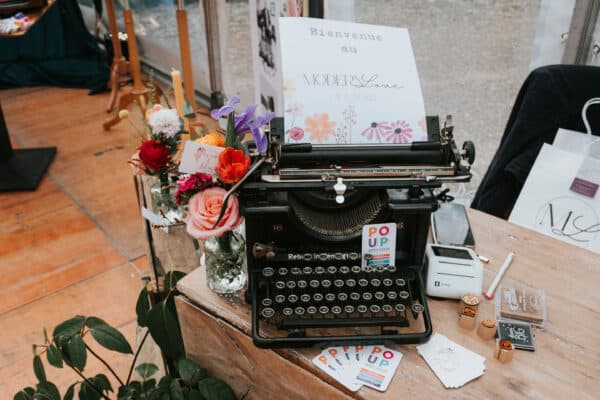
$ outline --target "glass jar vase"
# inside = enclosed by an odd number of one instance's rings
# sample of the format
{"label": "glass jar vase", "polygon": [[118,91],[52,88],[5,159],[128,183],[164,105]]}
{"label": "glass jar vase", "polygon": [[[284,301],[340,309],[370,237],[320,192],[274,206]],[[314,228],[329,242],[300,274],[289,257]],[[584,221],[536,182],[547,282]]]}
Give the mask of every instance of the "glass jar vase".
{"label": "glass jar vase", "polygon": [[177,188],[176,185],[170,183],[168,175],[163,175],[161,174],[151,186],[150,190],[152,205],[152,211],[156,214],[167,219],[170,224],[181,223],[185,217],[183,208],[176,204],[174,197]]}
{"label": "glass jar vase", "polygon": [[243,225],[234,230],[226,232],[221,237],[212,237],[202,242],[203,246],[204,259],[204,263],[206,270],[207,283],[210,289],[220,294],[233,293],[241,289],[245,286],[247,279],[247,265],[246,256],[245,239]]}

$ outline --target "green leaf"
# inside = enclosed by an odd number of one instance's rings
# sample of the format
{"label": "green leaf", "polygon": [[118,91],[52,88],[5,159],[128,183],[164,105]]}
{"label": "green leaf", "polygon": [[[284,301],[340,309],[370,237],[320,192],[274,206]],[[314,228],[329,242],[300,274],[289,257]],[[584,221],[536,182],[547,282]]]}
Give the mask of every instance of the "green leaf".
{"label": "green leaf", "polygon": [[174,379],[173,377],[169,375],[166,375],[162,377],[159,382],[158,385],[159,388],[169,388],[170,384]]}
{"label": "green leaf", "polygon": [[175,271],[169,271],[165,276],[165,281],[164,285],[166,290],[172,289],[176,288],[176,285],[179,280],[186,276],[186,273],[179,271],[173,270]]}
{"label": "green leaf", "polygon": [[196,387],[200,381],[207,378],[208,376],[207,370],[203,368],[201,368],[195,372],[189,383],[192,387]]}
{"label": "green leaf", "polygon": [[43,333],[45,341],[45,343],[49,343],[48,334],[47,335],[47,330],[44,326],[43,331]]}
{"label": "green leaf", "polygon": [[67,350],[72,366],[82,371],[84,370],[86,364],[87,358],[87,351],[81,335],[74,335],[69,341],[67,346]]}
{"label": "green leaf", "polygon": [[32,400],[34,397],[35,391],[36,390],[31,387],[26,387],[14,395],[13,400]]}
{"label": "green leaf", "polygon": [[81,385],[79,392],[79,399],[82,400],[99,400],[102,396],[102,394],[98,392],[98,390],[90,385],[86,382],[84,381]]}
{"label": "green leaf", "polygon": [[200,367],[190,360],[186,358],[181,358],[183,359],[178,360],[176,365],[180,376],[186,383],[190,383],[195,373],[200,370]]}
{"label": "green leaf", "polygon": [[117,398],[119,400],[125,400],[138,399],[140,394],[142,393],[141,386],[140,382],[136,381],[132,381],[129,385],[121,386],[118,391]]}
{"label": "green leaf", "polygon": [[134,354],[129,344],[123,335],[117,330],[109,325],[101,319],[94,317],[90,317],[86,320],[86,324],[89,329],[92,336],[98,343],[107,349],[127,354]]}
{"label": "green leaf", "polygon": [[47,379],[46,376],[43,364],[39,355],[36,355],[33,360],[33,367],[34,373],[39,382],[46,382]]}
{"label": "green leaf", "polygon": [[60,392],[59,392],[57,387],[51,382],[45,381],[47,382],[40,382],[37,386],[37,391],[36,400],[61,400]]}
{"label": "green leaf", "polygon": [[168,358],[175,359],[183,357],[185,353],[183,341],[178,323],[177,318],[164,301],[155,305],[150,311],[148,317],[148,327],[153,338]]}
{"label": "green leaf", "polygon": [[226,383],[219,379],[213,377],[209,377],[199,382],[199,391],[203,397],[209,400],[236,400],[236,397],[233,391]]}
{"label": "green leaf", "polygon": [[57,368],[62,368],[63,366],[63,358],[60,351],[56,346],[55,344],[52,344],[48,346],[47,351],[47,359],[49,364]]}
{"label": "green leaf", "polygon": [[135,369],[135,370],[144,380],[150,377],[156,373],[157,371],[158,373],[158,368],[156,365],[149,363],[145,363],[138,365]]}
{"label": "green leaf", "polygon": [[185,400],[184,397],[183,392],[178,380],[174,380],[170,383],[169,388],[169,392],[171,400]]}
{"label": "green leaf", "polygon": [[148,296],[148,291],[145,286],[140,292],[136,304],[136,309],[137,319],[138,325],[142,327],[146,327],[147,323],[148,313],[150,308],[150,304]]}
{"label": "green leaf", "polygon": [[191,389],[188,394],[187,397],[188,400],[206,400],[197,389]]}
{"label": "green leaf", "polygon": [[149,379],[151,380],[144,381],[142,385],[142,391],[145,393],[150,393],[156,386],[156,379]]}
{"label": "green leaf", "polygon": [[73,383],[75,384],[70,385],[65,394],[63,398],[63,400],[73,400],[74,397],[75,387],[77,384],[78,383]]}
{"label": "green leaf", "polygon": [[113,390],[112,386],[106,375],[102,374],[98,374],[90,380],[98,387],[104,391],[108,392],[112,392]]}
{"label": "green leaf", "polygon": [[60,352],[64,362],[68,365],[72,365],[71,360],[68,353],[68,345],[70,338],[71,337],[65,336],[61,336],[55,343]]}
{"label": "green leaf", "polygon": [[236,137],[235,130],[235,117],[234,112],[233,112],[228,115],[226,132],[226,136],[225,147],[231,147],[234,145]]}
{"label": "green leaf", "polygon": [[66,336],[70,337],[78,333],[83,329],[86,318],[83,316],[79,315],[63,322],[57,326],[55,328],[52,335],[54,339],[61,336]]}

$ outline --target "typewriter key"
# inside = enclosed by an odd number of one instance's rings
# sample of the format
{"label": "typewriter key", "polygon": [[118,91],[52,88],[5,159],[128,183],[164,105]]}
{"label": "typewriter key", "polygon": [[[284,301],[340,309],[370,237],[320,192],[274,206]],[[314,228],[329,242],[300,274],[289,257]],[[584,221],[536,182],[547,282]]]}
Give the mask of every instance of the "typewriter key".
{"label": "typewriter key", "polygon": [[351,252],[350,254],[349,252],[349,258],[352,260],[356,260],[360,259],[360,254],[355,252]]}
{"label": "typewriter key", "polygon": [[325,288],[329,288],[331,285],[331,281],[326,279],[324,279],[323,281],[322,279],[321,286]]}
{"label": "typewriter key", "polygon": [[335,274],[337,272],[337,268],[334,266],[330,266],[327,268],[327,272],[330,274]]}
{"label": "typewriter key", "polygon": [[342,292],[338,294],[338,300],[344,302],[342,301],[346,301],[348,298],[348,294],[343,292]]}
{"label": "typewriter key", "polygon": [[318,288],[320,284],[321,283],[317,280],[311,280],[309,283],[310,287],[314,288]]}
{"label": "typewriter key", "polygon": [[407,291],[400,291],[399,293],[399,297],[404,300],[409,298],[410,295],[409,294]]}
{"label": "typewriter key", "polygon": [[404,304],[398,303],[400,304],[396,304],[394,308],[395,308],[396,311],[400,313],[405,312],[405,311],[406,308]]}
{"label": "typewriter key", "polygon": [[360,294],[356,292],[352,292],[351,294],[350,292],[350,298],[355,301],[359,300],[361,296],[360,295]]}
{"label": "typewriter key", "polygon": [[289,280],[291,281],[287,281],[287,282],[286,286],[290,289],[294,289],[296,287],[296,283],[297,282]]}
{"label": "typewriter key", "polygon": [[347,266],[341,266],[339,269],[340,273],[345,274],[349,273],[350,272],[350,268]]}
{"label": "typewriter key", "polygon": [[264,308],[261,313],[261,314],[264,318],[268,318],[272,317],[275,313],[274,309],[272,308]]}
{"label": "typewriter key", "polygon": [[280,294],[280,295],[275,296],[275,302],[278,303],[284,303],[285,301],[285,296]]}
{"label": "typewriter key", "polygon": [[396,266],[391,265],[387,267],[387,271],[391,272],[393,272],[391,273],[396,272],[397,269]]}
{"label": "typewriter key", "polygon": [[375,268],[376,272],[377,272],[381,273],[385,271],[385,266],[381,265],[377,265]]}
{"label": "typewriter key", "polygon": [[280,268],[279,267],[278,273],[279,275],[284,276],[288,274],[288,269],[284,267]]}
{"label": "typewriter key", "polygon": [[315,301],[319,302],[323,300],[323,295],[320,293],[315,293],[313,296],[314,301]]}
{"label": "typewriter key", "polygon": [[364,313],[368,311],[368,309],[366,305],[358,305],[357,308],[356,308],[359,313]]}
{"label": "typewriter key", "polygon": [[356,274],[360,273],[361,271],[361,267],[359,265],[355,265],[351,267],[351,271]]}
{"label": "typewriter key", "polygon": [[307,281],[303,280],[299,280],[297,283],[298,288],[305,289],[307,285]]}
{"label": "typewriter key", "polygon": [[380,306],[376,304],[372,304],[370,307],[370,311],[373,313],[378,313],[381,309],[381,307]]}
{"label": "typewriter key", "polygon": [[379,287],[381,283],[382,282],[378,279],[375,278],[371,280],[371,285],[374,287]]}
{"label": "typewriter key", "polygon": [[372,298],[373,297],[371,293],[369,292],[364,292],[362,296],[363,299],[367,301],[370,301]]}
{"label": "typewriter key", "polygon": [[262,275],[265,277],[270,277],[274,275],[274,269],[270,267],[267,267],[262,270]]}
{"label": "typewriter key", "polygon": [[263,300],[262,298],[261,304],[266,307],[270,306],[272,303],[272,299],[270,298],[264,298]]}
{"label": "typewriter key", "polygon": [[392,312],[393,311],[393,307],[389,304],[385,304],[382,306],[382,310],[386,313]]}
{"label": "typewriter key", "polygon": [[308,275],[312,274],[313,270],[311,267],[307,266],[303,268],[303,273],[307,275]]}
{"label": "typewriter key", "polygon": [[336,296],[334,295],[336,294],[331,293],[327,293],[325,296],[325,300],[331,302],[335,301]]}
{"label": "typewriter key", "polygon": [[359,286],[364,287],[368,286],[369,283],[367,279],[362,278],[361,280],[360,278],[358,282]]}
{"label": "typewriter key", "polygon": [[401,287],[405,286],[406,282],[405,280],[401,278],[397,278],[396,281],[396,285]]}
{"label": "typewriter key", "polygon": [[278,289],[284,289],[285,287],[285,282],[281,281],[277,281],[275,284],[275,287]]}
{"label": "typewriter key", "polygon": [[290,294],[288,297],[288,302],[292,303],[296,303],[298,300],[298,296],[294,294]]}
{"label": "typewriter key", "polygon": [[339,306],[334,306],[331,308],[331,312],[334,314],[340,314],[342,312],[342,308]]}
{"label": "typewriter key", "polygon": [[311,296],[310,295],[305,293],[300,296],[300,300],[305,303],[310,302],[311,298]]}
{"label": "typewriter key", "polygon": [[366,265],[363,269],[363,271],[369,273],[373,272],[374,268],[372,266],[368,265]]}
{"label": "typewriter key", "polygon": [[344,286],[344,281],[340,279],[336,279],[334,282],[334,286],[338,287],[339,288]]}
{"label": "typewriter key", "polygon": [[354,306],[350,305],[346,305],[344,308],[344,310],[345,312],[350,314],[354,312]]}
{"label": "typewriter key", "polygon": [[380,291],[376,292],[375,291],[374,297],[378,300],[383,300],[385,298],[385,294],[382,292],[378,292]]}
{"label": "typewriter key", "polygon": [[282,312],[285,316],[289,316],[293,314],[293,312],[292,308],[287,307],[283,309]]}
{"label": "typewriter key", "polygon": [[349,279],[346,281],[346,285],[349,287],[354,287],[356,284],[356,280],[354,279]]}
{"label": "typewriter key", "polygon": [[314,306],[308,306],[306,310],[308,314],[316,314],[317,312],[317,308]]}
{"label": "typewriter key", "polygon": [[422,304],[416,303],[412,305],[412,308],[413,312],[418,313],[419,313],[423,312],[425,308],[424,307]]}
{"label": "typewriter key", "polygon": [[294,275],[300,275],[302,271],[301,270],[301,269],[297,267],[293,267],[292,269],[291,267],[291,274]]}
{"label": "typewriter key", "polygon": [[383,285],[387,287],[392,286],[393,284],[393,280],[389,278],[385,278],[383,281]]}
{"label": "typewriter key", "polygon": [[319,274],[324,274],[325,272],[325,268],[321,266],[319,266],[315,268],[315,273],[321,275]]}
{"label": "typewriter key", "polygon": [[304,315],[305,311],[304,307],[296,307],[295,310],[294,309],[296,315]]}
{"label": "typewriter key", "polygon": [[319,313],[323,314],[327,314],[329,311],[329,307],[325,306],[321,306],[320,308],[319,306]]}
{"label": "typewriter key", "polygon": [[395,300],[397,297],[397,293],[393,291],[389,291],[387,294],[388,299],[393,300]]}

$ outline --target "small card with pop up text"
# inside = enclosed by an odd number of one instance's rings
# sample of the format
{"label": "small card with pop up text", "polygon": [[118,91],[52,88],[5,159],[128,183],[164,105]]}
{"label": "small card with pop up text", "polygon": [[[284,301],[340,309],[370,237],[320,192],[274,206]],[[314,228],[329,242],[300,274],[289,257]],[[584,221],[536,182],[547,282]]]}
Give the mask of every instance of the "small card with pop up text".
{"label": "small card with pop up text", "polygon": [[387,267],[391,265],[395,265],[396,235],[397,231],[397,227],[395,223],[385,223],[381,224],[364,225],[362,232],[362,260],[361,262],[363,270],[373,268],[380,266]]}

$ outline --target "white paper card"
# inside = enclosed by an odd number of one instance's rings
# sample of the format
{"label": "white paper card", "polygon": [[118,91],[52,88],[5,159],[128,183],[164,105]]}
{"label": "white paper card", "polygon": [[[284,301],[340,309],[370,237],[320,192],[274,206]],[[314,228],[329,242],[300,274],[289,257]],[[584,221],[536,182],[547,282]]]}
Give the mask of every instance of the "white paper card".
{"label": "white paper card", "polygon": [[147,220],[153,225],[160,226],[160,229],[166,233],[170,232],[168,227],[171,223],[168,219],[158,215],[151,211],[145,207],[141,207],[141,212],[143,217]]}
{"label": "white paper card", "polygon": [[329,351],[331,348],[324,350],[312,360],[313,364],[339,382],[349,390],[354,392],[359,390],[362,385],[355,383],[353,378],[348,378],[341,363],[337,363],[335,357],[332,357]]}
{"label": "white paper card", "polygon": [[360,383],[380,391],[384,391],[388,389],[389,384],[395,373],[402,358],[402,353],[390,349],[383,346],[372,346],[371,351],[364,358],[359,369],[356,374],[356,382]]}
{"label": "white paper card", "polygon": [[183,173],[192,174],[201,172],[206,174],[215,175],[215,168],[218,163],[219,154],[225,149],[220,147],[197,143],[192,141],[186,141],[183,152],[179,168],[179,172]]}
{"label": "white paper card", "polygon": [[291,143],[307,142],[323,144],[374,143],[395,144],[426,140],[425,109],[416,65],[407,29],[310,18],[280,18],[281,52],[286,142]]}
{"label": "white paper card", "polygon": [[373,224],[363,226],[362,235],[362,258],[361,262],[363,270],[366,266],[373,267],[380,265],[385,266],[395,265],[395,259],[396,241],[397,227],[395,223],[386,223],[382,224]]}

